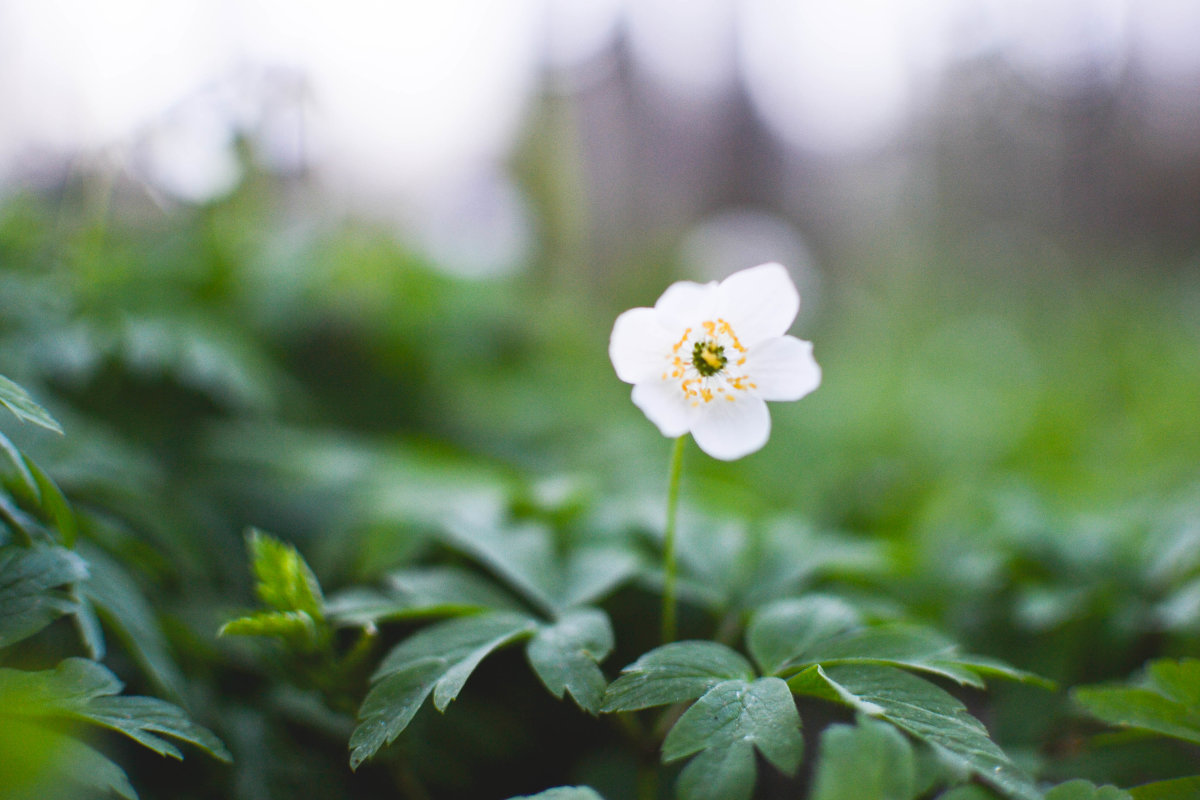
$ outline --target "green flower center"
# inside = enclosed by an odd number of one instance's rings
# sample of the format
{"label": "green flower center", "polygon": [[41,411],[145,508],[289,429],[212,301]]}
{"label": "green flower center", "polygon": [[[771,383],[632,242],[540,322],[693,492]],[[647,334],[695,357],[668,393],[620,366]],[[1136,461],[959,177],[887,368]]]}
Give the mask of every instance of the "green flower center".
{"label": "green flower center", "polygon": [[701,376],[708,377],[715,375],[725,367],[727,360],[724,354],[724,346],[709,340],[701,340],[694,343],[692,358],[692,364]]}

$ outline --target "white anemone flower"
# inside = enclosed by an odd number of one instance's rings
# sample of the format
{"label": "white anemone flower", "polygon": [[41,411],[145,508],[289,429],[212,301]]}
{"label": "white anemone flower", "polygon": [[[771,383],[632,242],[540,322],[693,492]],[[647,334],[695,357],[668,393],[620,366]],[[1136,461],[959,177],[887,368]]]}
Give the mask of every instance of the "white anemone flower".
{"label": "white anemone flower", "polygon": [[773,262],[734,273],[723,281],[704,284],[687,281],[671,284],[652,308],[641,307],[627,310],[615,320],[608,352],[620,380],[633,384],[632,401],[665,436],[675,438],[690,432],[701,449],[715,459],[735,460],[763,448],[770,435],[770,418],[765,401],[795,401],[818,388],[822,373],[812,354],[812,344],[786,334],[799,310],[800,296],[785,267]]}

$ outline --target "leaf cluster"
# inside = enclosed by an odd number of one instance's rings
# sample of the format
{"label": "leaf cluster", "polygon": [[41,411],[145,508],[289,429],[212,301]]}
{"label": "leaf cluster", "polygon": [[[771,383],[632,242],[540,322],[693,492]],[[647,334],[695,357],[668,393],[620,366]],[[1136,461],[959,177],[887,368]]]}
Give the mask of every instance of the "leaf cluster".
{"label": "leaf cluster", "polygon": [[[61,617],[72,617],[86,658],[69,656],[50,669],[34,670],[0,667],[0,782],[9,797],[32,797],[62,791],[112,792],[130,800],[139,797],[122,767],[81,739],[79,728],[94,725],[120,733],[156,754],[182,760],[183,754],[170,738],[191,744],[225,762],[231,759],[229,751],[211,731],[194,722],[179,705],[154,697],[122,695],[123,683],[99,662],[107,652],[101,618],[126,642],[149,676],[167,693],[176,696],[181,682],[147,604],[125,571],[79,538],[87,517],[80,518],[55,482],[2,434],[0,448],[5,457],[0,504],[0,659],[13,654],[17,645],[39,635]],[[5,378],[0,379],[0,402],[20,418],[61,434],[63,428],[18,385]]]}

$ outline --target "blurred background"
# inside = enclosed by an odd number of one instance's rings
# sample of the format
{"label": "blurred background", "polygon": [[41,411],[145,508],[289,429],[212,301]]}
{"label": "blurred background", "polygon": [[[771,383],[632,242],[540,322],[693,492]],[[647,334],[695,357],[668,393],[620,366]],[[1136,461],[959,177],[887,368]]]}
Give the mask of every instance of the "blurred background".
{"label": "blurred background", "polygon": [[[328,590],[375,581],[399,565],[433,559],[427,534],[453,511],[541,521],[583,537],[660,531],[669,445],[632,405],[606,357],[612,322],[624,308],[651,304],[672,280],[710,280],[771,259],[788,265],[804,297],[794,333],[814,342],[825,384],[799,403],[773,405],[773,438],[761,452],[729,465],[688,449],[683,490],[694,580],[738,585],[731,542],[762,559],[763,540],[804,555],[798,586],[861,595],[872,609],[931,620],[967,646],[1072,684],[1126,676],[1150,656],[1196,652],[1200,623],[1200,4],[1190,0],[502,0],[279,2],[272,0],[0,0],[0,372],[20,382],[64,424],[65,437],[19,427],[11,438],[60,482],[75,504],[102,512],[89,538],[132,569],[159,611],[197,707],[208,709],[238,757],[237,796],[270,797],[270,786],[345,782],[344,731],[310,708],[261,699],[243,680],[272,680],[236,643],[211,641],[235,599],[252,602],[240,533],[253,524],[299,543]],[[986,719],[1001,742],[1044,759],[1066,701],[1034,695]],[[1088,774],[1065,745],[1042,774]],[[452,785],[473,761],[433,766]],[[1131,780],[1149,763],[1142,752],[1124,762]],[[303,730],[285,743],[274,714]],[[176,771],[158,787],[169,797],[181,786]],[[739,539],[750,524],[779,537]],[[1113,760],[1094,774],[1119,781]]]}
{"label": "blurred background", "polygon": [[[1058,0],[1049,3],[714,0],[700,3],[543,0],[355,2],[0,1],[0,194],[8,372],[50,392],[132,409],[127,378],[171,383],[220,419],[251,409],[276,421],[417,437],[535,471],[580,471],[631,486],[660,471],[664,444],[627,401],[604,356],[611,320],[625,307],[650,304],[672,279],[712,279],[769,259],[788,264],[805,298],[796,332],[815,341],[827,385],[802,404],[777,409],[774,445],[733,469],[704,462],[696,467],[836,523],[876,526],[925,504],[930,487],[1018,477],[1046,496],[1107,503],[1192,485],[1200,443],[1200,285],[1200,5],[1184,0]],[[192,417],[162,421],[165,436],[204,428]],[[148,394],[144,426],[172,405]]]}
{"label": "blurred background", "polygon": [[[1170,252],[1186,252],[1194,237],[1200,114],[1200,9],[1183,0],[1056,0],[1050,3],[927,0],[899,5],[869,0],[836,3],[713,0],[701,3],[541,0],[406,2],[299,3],[120,0],[104,3],[1,3],[3,125],[0,129],[0,173],[5,189],[53,187],[79,171],[129,183],[163,208],[217,202],[237,191],[254,171],[302,182],[335,208],[375,214],[432,250],[447,269],[484,275],[527,266],[540,233],[575,231],[575,253],[601,270],[651,242],[677,243],[722,212],[759,212],[802,236],[818,256],[922,226],[948,233],[973,229],[984,244],[1069,236],[1101,249],[1150,237]],[[558,193],[530,185],[534,173]]]}
{"label": "blurred background", "polygon": [[[666,445],[629,403],[604,354],[612,319],[625,307],[650,304],[672,279],[712,279],[769,259],[788,264],[805,298],[795,332],[815,342],[826,386],[801,404],[778,408],[772,446],[734,467],[695,459],[697,473],[729,486],[726,505],[799,509],[823,522],[873,533],[907,531],[919,517],[957,514],[1004,490],[1085,509],[1191,492],[1200,448],[1200,48],[1200,5],[1182,0],[799,2],[794,0],[407,2],[9,1],[0,2],[0,255],[4,271],[2,367],[64,414],[82,410],[179,458],[182,445],[225,456],[275,425],[399,437],[541,474],[579,473],[608,487],[640,486],[661,472]],[[228,433],[252,420],[254,436]]]}

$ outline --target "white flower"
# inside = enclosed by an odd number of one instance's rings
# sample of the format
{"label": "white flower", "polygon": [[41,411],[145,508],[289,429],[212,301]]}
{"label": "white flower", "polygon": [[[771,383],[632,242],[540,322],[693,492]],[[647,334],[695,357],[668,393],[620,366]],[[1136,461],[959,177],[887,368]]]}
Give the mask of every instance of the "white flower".
{"label": "white flower", "polygon": [[785,268],[774,262],[737,272],[719,283],[678,282],[670,286],[652,308],[630,308],[616,319],[608,351],[619,379],[633,385],[632,400],[667,438],[691,433],[700,449],[716,459],[733,460],[761,449],[769,438],[770,420],[765,401],[798,400],[818,387],[822,374],[812,355],[812,344],[786,334],[799,309],[800,297]]}

